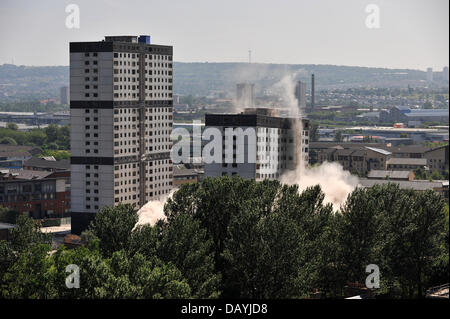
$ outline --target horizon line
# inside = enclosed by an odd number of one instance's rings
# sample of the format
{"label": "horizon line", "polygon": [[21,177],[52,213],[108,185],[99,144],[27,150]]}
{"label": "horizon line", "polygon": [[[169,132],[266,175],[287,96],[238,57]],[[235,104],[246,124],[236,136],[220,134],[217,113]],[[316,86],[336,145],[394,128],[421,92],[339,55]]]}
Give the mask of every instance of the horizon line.
{"label": "horizon line", "polygon": [[[242,64],[249,65],[253,64],[260,65],[277,65],[300,66],[326,66],[343,67],[366,68],[376,69],[399,70],[405,70],[414,71],[427,72],[427,70],[418,69],[410,68],[394,68],[390,67],[368,66],[353,65],[331,64],[325,64],[303,63],[283,63],[261,62],[251,62],[253,63],[238,61],[234,62],[216,61],[188,61],[190,62],[182,61],[172,61],[175,63],[196,64]],[[70,65],[30,65],[22,64],[4,63],[0,65],[1,66],[8,65],[12,65],[18,67],[70,67]],[[433,72],[442,72],[443,68],[448,67],[447,64],[440,69],[433,69]]]}

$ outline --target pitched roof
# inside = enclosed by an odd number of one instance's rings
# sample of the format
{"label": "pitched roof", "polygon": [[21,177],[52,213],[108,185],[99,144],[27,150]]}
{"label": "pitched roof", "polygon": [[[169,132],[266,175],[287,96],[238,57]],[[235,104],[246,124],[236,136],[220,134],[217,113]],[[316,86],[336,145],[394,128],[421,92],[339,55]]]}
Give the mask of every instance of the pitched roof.
{"label": "pitched roof", "polygon": [[428,116],[433,117],[449,117],[449,114],[447,109],[419,109],[417,110],[411,110],[411,112],[404,114],[408,117],[424,117]]}
{"label": "pitched roof", "polygon": [[396,165],[421,165],[425,166],[427,163],[427,159],[423,158],[390,158],[387,162],[387,164]]}
{"label": "pitched roof", "polygon": [[30,157],[34,155],[36,155],[42,152],[42,151],[43,150],[38,147],[32,146],[20,146],[12,145],[0,144],[0,157]]}
{"label": "pitched roof", "polygon": [[191,169],[183,168],[185,169],[180,169],[176,167],[174,167],[174,171],[173,173],[174,177],[183,176],[191,176],[198,175],[198,171],[195,169]]}
{"label": "pitched roof", "polygon": [[404,181],[394,180],[374,179],[360,179],[359,184],[363,187],[371,187],[378,184],[382,184],[393,183],[398,184],[400,188],[405,189],[411,189],[415,190],[420,191],[437,188],[441,188],[443,184],[442,182],[417,181]]}
{"label": "pitched roof", "polygon": [[385,155],[391,155],[392,153],[386,150],[380,148],[368,147],[366,146],[365,148],[378,153]]}
{"label": "pitched roof", "polygon": [[31,180],[42,179],[52,174],[52,172],[44,171],[24,170],[13,169],[9,169],[7,173],[6,171],[8,170],[2,170],[3,175],[4,174],[8,174],[13,176],[15,180]]}
{"label": "pitched roof", "polygon": [[408,179],[409,177],[410,171],[398,171],[378,170],[371,170],[368,175],[368,178],[387,179],[387,178],[396,179]]}
{"label": "pitched roof", "polygon": [[69,159],[65,159],[58,161],[47,160],[43,158],[42,158],[33,157],[23,163],[24,166],[29,166],[41,168],[49,168],[53,169],[66,170],[70,169],[70,161]]}
{"label": "pitched roof", "polygon": [[337,149],[336,152],[337,155],[340,155],[347,156],[351,154],[356,150],[352,149]]}
{"label": "pitched roof", "polygon": [[350,155],[355,156],[364,156],[366,155],[366,151],[361,149],[358,149],[356,150]]}
{"label": "pitched roof", "polygon": [[418,146],[406,146],[402,147],[382,147],[385,149],[395,154],[398,153],[424,153],[432,149],[430,148],[432,147]]}

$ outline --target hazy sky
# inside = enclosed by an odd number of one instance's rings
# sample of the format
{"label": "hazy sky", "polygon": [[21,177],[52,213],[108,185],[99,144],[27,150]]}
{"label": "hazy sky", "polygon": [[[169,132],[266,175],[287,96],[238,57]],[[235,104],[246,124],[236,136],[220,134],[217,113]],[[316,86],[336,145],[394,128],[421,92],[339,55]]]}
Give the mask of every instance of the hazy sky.
{"label": "hazy sky", "polygon": [[[248,62],[248,50],[252,49],[252,62],[303,64],[325,64],[422,69],[430,67],[438,71],[449,64],[449,0],[248,0],[141,0],[37,0],[0,0],[0,64],[13,62],[20,65],[68,65],[68,43],[72,41],[100,41],[106,35],[132,35],[149,34],[152,38],[152,43],[174,45],[174,61],[193,62]],[[65,7],[72,2],[80,7],[80,29],[68,29],[65,25],[66,16]],[[380,29],[367,29],[365,22],[368,15],[365,11],[367,4],[377,4],[380,10]]]}

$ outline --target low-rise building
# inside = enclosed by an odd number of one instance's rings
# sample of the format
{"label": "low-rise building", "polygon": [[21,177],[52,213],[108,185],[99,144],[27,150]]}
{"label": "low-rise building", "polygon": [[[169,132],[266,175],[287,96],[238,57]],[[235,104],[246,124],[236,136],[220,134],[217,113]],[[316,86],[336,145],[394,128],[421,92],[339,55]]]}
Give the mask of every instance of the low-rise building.
{"label": "low-rise building", "polygon": [[23,163],[23,169],[26,170],[49,171],[51,172],[62,171],[70,170],[70,161],[69,159],[65,159],[57,161],[53,159],[54,160],[51,160],[44,158],[33,157]]}
{"label": "low-rise building", "polygon": [[423,157],[427,160],[427,164],[426,164],[430,170],[435,170],[439,172],[440,174],[444,175],[446,170],[448,171],[449,169],[449,145],[445,145],[447,146],[443,146],[430,149],[425,152],[424,153]]}
{"label": "low-rise building", "polygon": [[53,172],[26,170],[7,170],[0,170],[0,205],[37,219],[49,217],[61,217],[70,212],[70,171]]}
{"label": "low-rise building", "polygon": [[410,181],[414,180],[414,172],[412,171],[399,171],[379,170],[373,170],[368,173],[367,179],[376,179],[395,180],[399,180]]}
{"label": "low-rise building", "polygon": [[12,145],[0,144],[0,168],[5,168],[18,169],[22,168],[24,162],[28,160],[32,157],[42,153],[42,149],[38,147],[30,146],[20,146]]}
{"label": "low-rise building", "polygon": [[447,188],[447,192],[445,192],[444,181],[436,181],[414,180],[409,181],[397,180],[375,179],[371,179],[361,178],[359,181],[360,186],[366,188],[371,187],[375,185],[381,185],[391,183],[397,184],[400,188],[405,189],[411,189],[415,191],[420,191],[418,192],[429,190],[433,190],[440,194],[444,196],[444,197],[448,202],[448,186]]}
{"label": "low-rise building", "polygon": [[364,118],[372,122],[380,122],[384,123],[391,122],[430,122],[449,123],[449,114],[447,109],[413,109],[407,106],[395,106],[388,110],[382,110],[378,112],[369,112],[361,114],[359,117]]}
{"label": "low-rise building", "polygon": [[387,169],[390,170],[406,170],[408,171],[417,169],[421,169],[428,170],[427,166],[427,160],[423,158],[392,158],[387,161]]}
{"label": "low-rise building", "polygon": [[188,183],[193,183],[198,182],[199,172],[197,169],[180,168],[176,166],[174,168],[173,176],[174,180],[173,183],[174,187],[179,187],[183,184]]}
{"label": "low-rise building", "polygon": [[326,149],[314,149],[318,163],[322,163],[326,161],[333,162],[339,162],[345,170],[364,176],[371,170],[382,170],[386,169],[386,161],[391,157],[391,152],[385,150],[377,147],[348,145],[342,144],[344,145],[336,145]]}
{"label": "low-rise building", "polygon": [[[437,170],[443,176],[449,168],[449,146],[429,147],[414,145],[415,146],[394,147],[381,144],[336,143],[314,142],[310,144],[310,164],[337,161],[341,163],[344,169],[364,175],[371,170],[413,170],[419,167],[431,171]],[[389,166],[387,165],[389,159]]]}

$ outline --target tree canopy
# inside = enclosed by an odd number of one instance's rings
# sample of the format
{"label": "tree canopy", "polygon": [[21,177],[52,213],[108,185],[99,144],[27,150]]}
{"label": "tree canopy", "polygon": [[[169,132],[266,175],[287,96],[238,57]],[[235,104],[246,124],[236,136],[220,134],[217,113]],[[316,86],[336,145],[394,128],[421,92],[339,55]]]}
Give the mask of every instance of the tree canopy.
{"label": "tree canopy", "polygon": [[[268,180],[258,182],[237,177],[222,177],[184,185],[166,202],[164,209],[166,218],[153,225],[137,225],[138,217],[136,210],[130,205],[103,208],[97,214],[95,220],[82,235],[83,245],[72,250],[61,246],[50,254],[49,240],[29,217],[19,217],[10,242],[0,241],[0,295],[4,298],[303,298],[318,290],[326,297],[340,298],[344,296],[346,285],[356,282],[363,283],[367,275],[364,268],[371,263],[380,267],[381,287],[374,292],[379,295],[397,298],[422,297],[427,287],[448,281],[448,207],[441,196],[432,191],[418,192],[400,189],[396,184],[378,185],[354,190],[339,210],[333,211],[332,205],[324,203],[324,195],[319,186],[310,187],[300,193],[296,185],[291,186]],[[66,265],[76,264],[80,270],[80,289],[68,289],[65,284]]]}

